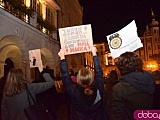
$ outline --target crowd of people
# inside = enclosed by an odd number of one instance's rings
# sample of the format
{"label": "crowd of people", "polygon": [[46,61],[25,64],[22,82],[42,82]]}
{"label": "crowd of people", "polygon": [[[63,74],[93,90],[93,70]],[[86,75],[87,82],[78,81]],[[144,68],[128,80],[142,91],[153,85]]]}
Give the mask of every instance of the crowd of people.
{"label": "crowd of people", "polygon": [[[67,101],[67,107],[68,115],[67,120],[134,120],[134,112],[137,110],[160,110],[160,71],[157,70],[152,73],[143,69],[143,63],[141,59],[138,55],[133,52],[125,52],[115,59],[115,64],[120,74],[120,76],[117,72],[117,70],[112,70],[105,80],[104,79],[102,68],[99,59],[97,55],[97,51],[96,47],[92,46],[92,51],[94,66],[94,73],[90,70],[86,68],[81,68],[77,73],[73,74],[73,72],[69,71],[68,65],[65,56],[64,51],[61,49],[58,54],[60,58],[60,62],[61,82],[57,82],[55,77],[50,74],[46,68],[40,68],[40,75],[43,81],[39,82],[30,82],[26,79],[22,69],[20,68],[11,68],[8,73],[3,80],[3,86],[1,81],[0,83],[1,89],[1,120],[27,120],[24,110],[26,108],[29,106],[27,95],[26,88],[28,88],[32,95],[47,107],[51,114],[53,120],[60,120],[57,116],[57,103],[60,99],[59,94],[62,94],[66,97],[62,97]],[[63,89],[59,89],[63,86]]]}

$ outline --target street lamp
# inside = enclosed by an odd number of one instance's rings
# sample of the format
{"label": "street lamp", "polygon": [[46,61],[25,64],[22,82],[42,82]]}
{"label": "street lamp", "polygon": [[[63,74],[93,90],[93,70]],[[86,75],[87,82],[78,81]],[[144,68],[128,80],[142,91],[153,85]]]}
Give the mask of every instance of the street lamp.
{"label": "street lamp", "polygon": [[158,69],[158,64],[155,62],[149,62],[147,65],[147,70],[154,71]]}

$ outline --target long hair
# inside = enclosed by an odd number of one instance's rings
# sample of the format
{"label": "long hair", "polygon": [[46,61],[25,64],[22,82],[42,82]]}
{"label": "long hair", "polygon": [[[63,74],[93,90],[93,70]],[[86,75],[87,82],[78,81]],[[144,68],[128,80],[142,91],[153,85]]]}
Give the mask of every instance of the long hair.
{"label": "long hair", "polygon": [[29,83],[26,79],[23,72],[21,68],[14,68],[10,69],[9,73],[8,73],[4,89],[3,94],[5,96],[13,96],[18,94],[24,91],[27,84],[28,83]]}
{"label": "long hair", "polygon": [[118,75],[116,70],[112,70],[109,74],[108,79],[107,77],[107,82],[105,84],[105,90],[104,90],[108,98],[107,99],[110,97],[111,97],[112,91],[113,86],[118,83]]}
{"label": "long hair", "polygon": [[107,81],[108,80],[107,84],[108,82],[107,87],[107,88],[111,88],[117,83],[118,79],[118,75],[116,71],[117,70],[114,70],[110,71]]}
{"label": "long hair", "polygon": [[112,99],[112,90],[113,86],[117,84],[118,82],[118,74],[116,70],[111,70],[113,71],[110,71],[109,75],[105,84],[104,91],[104,103],[106,106],[108,114],[108,118],[110,118],[111,103]]}
{"label": "long hair", "polygon": [[92,73],[89,69],[85,68],[83,68],[79,70],[77,77],[77,83],[84,88],[84,94],[88,95],[92,95],[93,93],[93,89],[92,91],[91,86],[94,80]]}

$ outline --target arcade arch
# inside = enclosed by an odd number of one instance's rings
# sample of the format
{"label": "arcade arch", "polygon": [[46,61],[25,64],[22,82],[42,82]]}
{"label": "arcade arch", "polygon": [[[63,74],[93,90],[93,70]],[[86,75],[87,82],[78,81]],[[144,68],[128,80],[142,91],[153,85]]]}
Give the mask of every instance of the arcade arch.
{"label": "arcade arch", "polygon": [[[29,53],[28,52],[30,49],[26,44],[21,38],[17,36],[13,36],[9,35],[10,36],[6,36],[0,40],[0,72],[0,77],[4,76],[4,68],[6,64],[5,61],[8,59],[12,61],[14,65],[14,67],[21,67],[23,70],[27,78],[29,79],[33,76],[31,76],[33,70],[30,69],[29,62],[29,56],[28,58]],[[44,66],[48,66],[52,69],[56,69],[54,67],[53,59],[54,61],[52,53],[46,48],[42,48],[40,49],[41,53],[42,62]],[[36,76],[32,77],[35,78],[35,77]]]}

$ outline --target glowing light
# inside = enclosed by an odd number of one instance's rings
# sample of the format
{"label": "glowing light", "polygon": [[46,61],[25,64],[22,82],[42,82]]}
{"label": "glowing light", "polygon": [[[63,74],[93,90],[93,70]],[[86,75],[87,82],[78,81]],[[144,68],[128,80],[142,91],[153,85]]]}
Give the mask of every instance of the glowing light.
{"label": "glowing light", "polygon": [[30,0],[26,0],[26,6],[29,7],[30,7]]}
{"label": "glowing light", "polygon": [[156,61],[149,61],[146,66],[146,69],[152,71],[154,71],[158,69],[158,65]]}

